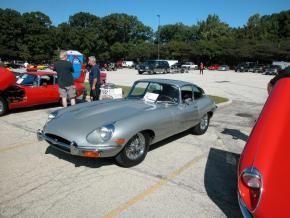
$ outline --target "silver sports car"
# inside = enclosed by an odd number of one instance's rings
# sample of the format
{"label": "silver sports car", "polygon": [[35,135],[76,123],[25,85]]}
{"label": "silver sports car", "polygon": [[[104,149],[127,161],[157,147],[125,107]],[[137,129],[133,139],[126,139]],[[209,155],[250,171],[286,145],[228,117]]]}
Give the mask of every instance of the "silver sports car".
{"label": "silver sports car", "polygon": [[70,154],[88,157],[114,157],[119,165],[126,167],[130,167],[138,164],[144,160],[150,145],[162,140],[168,137],[189,129],[195,134],[201,135],[205,133],[209,125],[210,118],[212,117],[216,107],[215,103],[206,95],[202,89],[191,83],[177,80],[157,79],[145,79],[136,81],[125,99],[104,100],[80,104],[63,109],[57,110],[48,115],[48,119],[42,130],[38,130],[37,135],[39,140],[45,140],[54,147]]}

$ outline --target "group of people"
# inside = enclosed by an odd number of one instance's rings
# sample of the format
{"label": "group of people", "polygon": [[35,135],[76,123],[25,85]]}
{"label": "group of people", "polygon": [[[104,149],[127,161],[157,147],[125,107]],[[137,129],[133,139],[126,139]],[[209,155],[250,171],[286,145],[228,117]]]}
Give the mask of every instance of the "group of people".
{"label": "group of people", "polygon": [[[67,107],[67,99],[69,99],[72,106],[76,104],[76,89],[74,83],[73,73],[74,71],[72,63],[67,60],[68,56],[66,51],[61,51],[59,56],[60,60],[56,62],[54,66],[54,70],[57,72],[59,89],[60,96],[62,99],[62,103],[63,107]],[[96,63],[96,59],[94,56],[90,56],[88,60],[88,64],[92,67],[91,68],[89,72],[89,76],[90,92],[91,100],[96,101],[94,100],[99,100],[100,90],[101,81],[100,80],[100,71],[98,66]]]}

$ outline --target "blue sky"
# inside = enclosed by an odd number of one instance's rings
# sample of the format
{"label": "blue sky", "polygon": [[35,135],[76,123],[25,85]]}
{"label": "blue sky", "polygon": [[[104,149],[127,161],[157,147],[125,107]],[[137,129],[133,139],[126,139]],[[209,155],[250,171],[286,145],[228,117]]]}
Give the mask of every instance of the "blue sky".
{"label": "blue sky", "polygon": [[124,13],[137,16],[140,21],[149,26],[156,31],[158,24],[158,13],[160,16],[160,25],[171,24],[181,22],[187,25],[192,25],[197,23],[198,21],[205,20],[209,14],[215,14],[219,16],[222,21],[227,23],[232,27],[241,27],[246,24],[249,17],[257,13],[261,15],[268,15],[290,9],[290,0],[177,0],[109,0],[25,0],[0,0],[0,6],[2,9],[9,8],[14,9],[22,13],[34,11],[41,11],[50,17],[53,25],[57,25],[68,20],[70,16],[78,12],[88,12],[97,16],[102,17],[114,13]]}

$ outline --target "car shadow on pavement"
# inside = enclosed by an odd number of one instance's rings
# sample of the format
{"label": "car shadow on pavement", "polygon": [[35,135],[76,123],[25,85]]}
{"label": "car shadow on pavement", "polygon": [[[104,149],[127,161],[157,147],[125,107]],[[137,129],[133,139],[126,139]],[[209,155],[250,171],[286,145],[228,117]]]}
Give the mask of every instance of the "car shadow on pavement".
{"label": "car shadow on pavement", "polygon": [[45,154],[51,154],[55,156],[60,159],[64,160],[71,163],[75,165],[75,167],[79,167],[83,166],[91,168],[99,168],[103,166],[115,164],[114,161],[114,159],[110,158],[91,158],[78,156],[74,156],[63,152],[58,150],[55,148],[51,146],[48,146],[46,150]]}
{"label": "car shadow on pavement", "polygon": [[[59,109],[59,107],[61,107],[60,103],[51,103],[47,104],[39,105],[29,107],[19,108],[12,109],[8,111],[8,114],[14,114],[24,112],[32,111],[37,110],[48,109],[52,108],[50,109]],[[81,99],[77,99],[76,103],[78,104],[83,103],[88,101]]]}
{"label": "car shadow on pavement", "polygon": [[175,135],[171,136],[170,137],[156,143],[151,145],[149,149],[149,152],[165,145],[172,142],[184,137],[190,134],[191,134],[190,130],[188,130],[183,132],[182,132]]}
{"label": "car shadow on pavement", "polygon": [[225,128],[221,133],[227,135],[231,135],[235,140],[240,139],[246,142],[247,142],[249,136],[241,132],[240,130],[232,129]]}
{"label": "car shadow on pavement", "polygon": [[211,200],[222,210],[227,217],[237,218],[242,216],[239,208],[237,196],[237,168],[240,156],[239,154],[233,153],[227,151],[211,148],[208,157],[206,165],[204,180],[206,191]]}

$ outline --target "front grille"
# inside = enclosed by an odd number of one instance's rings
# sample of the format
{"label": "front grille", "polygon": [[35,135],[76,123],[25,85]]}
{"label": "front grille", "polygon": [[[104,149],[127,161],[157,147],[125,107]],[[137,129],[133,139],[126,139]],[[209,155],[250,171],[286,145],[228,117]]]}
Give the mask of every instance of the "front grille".
{"label": "front grille", "polygon": [[69,146],[70,146],[71,142],[70,141],[63,138],[59,136],[52,134],[47,133],[47,134],[44,135],[47,136],[47,137],[52,139],[57,142],[60,142]]}
{"label": "front grille", "polygon": [[70,148],[57,145],[53,144],[52,146],[56,148],[57,149],[58,149],[67,153],[70,153]]}

